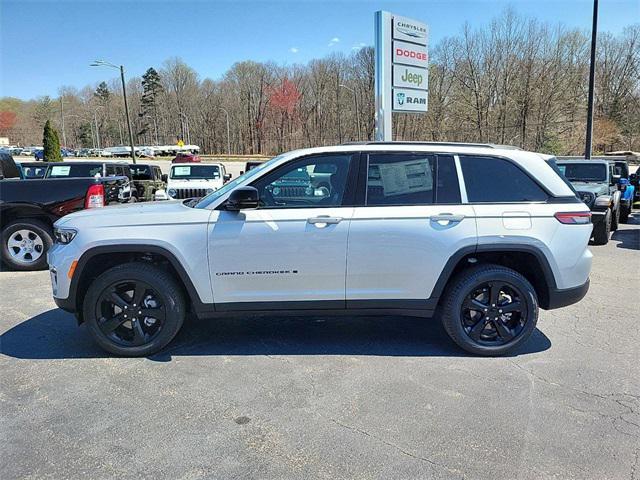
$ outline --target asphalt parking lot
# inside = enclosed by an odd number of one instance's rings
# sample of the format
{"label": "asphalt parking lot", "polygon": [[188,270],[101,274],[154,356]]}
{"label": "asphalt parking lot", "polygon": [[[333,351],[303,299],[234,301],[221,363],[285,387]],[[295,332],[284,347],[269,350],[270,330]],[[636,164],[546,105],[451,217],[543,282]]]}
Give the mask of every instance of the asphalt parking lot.
{"label": "asphalt parking lot", "polygon": [[134,359],[110,357],[94,346],[84,326],[78,327],[72,316],[54,307],[47,272],[0,272],[0,439],[0,470],[2,478],[134,478],[411,479],[417,478],[566,479],[640,479],[640,213],[636,212],[629,225],[623,225],[606,247],[591,247],[594,254],[591,289],[582,303],[542,314],[533,338],[511,357],[475,358],[456,348],[436,321],[388,317],[354,318],[281,318],[227,319],[209,322],[189,321],[165,353],[152,358]]}

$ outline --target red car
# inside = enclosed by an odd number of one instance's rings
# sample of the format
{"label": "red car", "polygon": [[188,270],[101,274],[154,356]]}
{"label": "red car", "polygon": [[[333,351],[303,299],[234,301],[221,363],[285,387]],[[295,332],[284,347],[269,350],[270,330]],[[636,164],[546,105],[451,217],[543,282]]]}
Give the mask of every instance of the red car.
{"label": "red car", "polygon": [[173,158],[172,163],[197,163],[201,162],[201,157],[195,154],[189,153],[178,153],[174,159]]}

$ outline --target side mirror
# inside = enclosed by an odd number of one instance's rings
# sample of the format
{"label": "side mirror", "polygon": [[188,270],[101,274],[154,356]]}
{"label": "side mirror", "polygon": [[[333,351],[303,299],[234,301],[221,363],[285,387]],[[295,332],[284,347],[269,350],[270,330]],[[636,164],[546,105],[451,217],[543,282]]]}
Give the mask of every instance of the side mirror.
{"label": "side mirror", "polygon": [[239,187],[232,191],[226,203],[226,210],[233,211],[238,211],[244,209],[254,209],[258,208],[259,198],[258,190],[254,187],[248,186]]}
{"label": "side mirror", "polygon": [[231,181],[232,175],[230,174],[225,174],[223,178],[224,179],[224,183],[228,182],[230,179]]}
{"label": "side mirror", "polygon": [[168,181],[168,175],[166,174],[162,174],[161,178],[163,182],[167,183]]}

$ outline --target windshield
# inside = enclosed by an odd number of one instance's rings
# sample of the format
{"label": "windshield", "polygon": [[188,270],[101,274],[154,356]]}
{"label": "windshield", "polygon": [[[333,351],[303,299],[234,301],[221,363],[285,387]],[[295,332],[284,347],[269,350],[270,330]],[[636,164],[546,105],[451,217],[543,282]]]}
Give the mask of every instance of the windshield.
{"label": "windshield", "polygon": [[232,190],[237,186],[243,183],[247,180],[255,176],[283,157],[283,155],[280,155],[251,169],[227,183],[224,186],[202,198],[198,203],[193,206],[196,208],[206,208],[211,204],[224,195]]}
{"label": "windshield", "polygon": [[55,165],[50,167],[45,177],[56,178],[80,178],[93,177],[97,174],[102,176],[102,164],[76,164],[72,165]]}
{"label": "windshield", "polygon": [[152,180],[152,175],[150,166],[144,165],[131,165],[130,168],[133,180]]}
{"label": "windshield", "polygon": [[172,179],[217,179],[221,177],[220,168],[218,165],[178,165],[172,167],[169,178]]}
{"label": "windshield", "polygon": [[569,181],[588,182],[592,181],[595,182],[606,182],[607,178],[607,165],[600,163],[558,163],[557,166],[561,172]]}

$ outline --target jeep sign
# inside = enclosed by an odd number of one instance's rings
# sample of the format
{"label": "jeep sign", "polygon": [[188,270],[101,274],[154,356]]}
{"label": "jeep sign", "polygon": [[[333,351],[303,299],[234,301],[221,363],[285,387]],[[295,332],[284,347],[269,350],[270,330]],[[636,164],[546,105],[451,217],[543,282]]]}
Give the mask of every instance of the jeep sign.
{"label": "jeep sign", "polygon": [[393,88],[393,111],[427,112],[427,92],[423,91],[399,88]]}
{"label": "jeep sign", "polygon": [[401,65],[393,65],[393,87],[399,87],[412,88],[424,90],[428,89],[428,70],[419,68]]}

